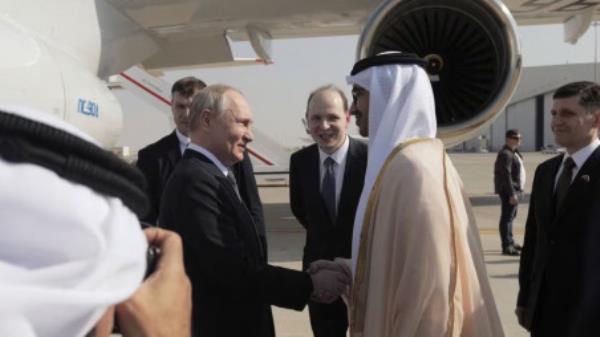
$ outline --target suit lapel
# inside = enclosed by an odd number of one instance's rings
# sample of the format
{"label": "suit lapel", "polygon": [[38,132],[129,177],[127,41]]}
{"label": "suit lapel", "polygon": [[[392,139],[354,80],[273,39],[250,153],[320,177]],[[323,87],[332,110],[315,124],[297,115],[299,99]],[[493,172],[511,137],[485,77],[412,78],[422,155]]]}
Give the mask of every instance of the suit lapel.
{"label": "suit lapel", "polygon": [[569,188],[562,206],[554,220],[557,221],[569,211],[572,207],[581,202],[588,199],[588,194],[590,193],[590,189],[594,184],[598,178],[600,167],[600,147],[598,147],[590,156],[579,171]]}
{"label": "suit lapel", "polygon": [[177,138],[176,131],[173,131],[169,137],[169,150],[167,156],[167,157],[169,161],[173,168],[182,158],[182,155],[180,149],[179,143],[179,139]]}
{"label": "suit lapel", "polygon": [[252,229],[253,235],[261,257],[266,258],[266,254],[265,249],[260,238],[259,230],[248,208],[235,191],[234,188],[227,178],[220,172],[220,174],[216,176],[219,180],[221,185],[225,187],[225,191],[230,202],[234,207],[237,214],[243,215],[242,218],[245,218],[249,225]]}
{"label": "suit lapel", "polygon": [[340,199],[338,202],[338,216],[336,220],[336,225],[338,225],[342,219],[343,215],[352,213],[346,210],[351,195],[353,195],[352,190],[355,186],[355,182],[360,180],[360,177],[358,177],[359,168],[356,162],[356,157],[355,150],[356,148],[355,143],[356,141],[350,138],[349,148],[346,160],[344,176],[342,189],[340,195]]}
{"label": "suit lapel", "polygon": [[161,146],[161,153],[159,159],[159,185],[160,190],[158,191],[159,195],[162,194],[162,191],[166,185],[176,165],[181,159],[182,157],[179,146],[179,141],[176,135],[175,130],[171,134],[166,137],[164,142]]}
{"label": "suit lapel", "polygon": [[556,156],[549,164],[542,176],[542,182],[539,189],[540,190],[535,192],[540,194],[542,202],[540,209],[543,210],[542,215],[544,219],[543,224],[548,224],[548,228],[545,229],[550,232],[554,230],[555,209],[554,194],[554,181],[558,170],[562,161],[562,156]]}
{"label": "suit lapel", "polygon": [[201,153],[193,150],[187,150],[185,153],[185,157],[192,156],[209,164],[208,166],[211,174],[212,174],[219,180],[220,186],[223,186],[226,195],[229,200],[229,204],[233,206],[237,214],[242,215],[242,219],[246,219],[246,220],[251,228],[255,242],[262,258],[266,258],[266,253],[261,240],[258,229],[249,211],[243,202],[238,196],[232,185],[225,176],[212,161]]}

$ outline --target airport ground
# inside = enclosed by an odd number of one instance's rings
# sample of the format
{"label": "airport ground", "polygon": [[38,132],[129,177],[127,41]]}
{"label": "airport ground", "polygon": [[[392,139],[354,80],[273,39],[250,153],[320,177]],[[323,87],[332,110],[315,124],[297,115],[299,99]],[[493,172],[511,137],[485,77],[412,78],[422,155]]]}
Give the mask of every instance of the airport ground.
{"label": "airport ground", "polygon": [[[500,202],[497,196],[493,194],[493,167],[496,153],[452,153],[451,157],[463,181],[471,200],[480,231],[488,274],[505,332],[506,337],[524,337],[529,335],[518,325],[514,312],[518,287],[518,274],[519,258],[501,254],[498,226],[500,211]],[[262,187],[260,191],[265,210],[269,244],[270,263],[300,270],[302,253],[305,237],[303,229],[294,218],[289,207],[288,187]],[[278,337],[312,337],[307,310],[299,312],[274,307],[276,329]],[[514,231],[517,242],[521,243],[523,235],[528,203],[534,172],[537,165],[554,155],[538,153],[524,153],[524,160],[527,174],[526,193],[519,206],[519,212],[514,224]]]}

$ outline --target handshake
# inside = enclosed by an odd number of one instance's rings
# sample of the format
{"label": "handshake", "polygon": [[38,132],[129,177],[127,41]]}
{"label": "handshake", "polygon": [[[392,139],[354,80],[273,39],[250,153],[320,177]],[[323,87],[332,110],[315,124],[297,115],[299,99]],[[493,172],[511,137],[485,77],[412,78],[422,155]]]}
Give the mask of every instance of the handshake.
{"label": "handshake", "polygon": [[320,260],[312,262],[307,270],[311,277],[313,285],[313,291],[311,296],[311,300],[321,303],[331,303],[337,300],[341,295],[346,293],[352,282],[352,275],[349,259],[336,258],[334,261],[326,260]]}

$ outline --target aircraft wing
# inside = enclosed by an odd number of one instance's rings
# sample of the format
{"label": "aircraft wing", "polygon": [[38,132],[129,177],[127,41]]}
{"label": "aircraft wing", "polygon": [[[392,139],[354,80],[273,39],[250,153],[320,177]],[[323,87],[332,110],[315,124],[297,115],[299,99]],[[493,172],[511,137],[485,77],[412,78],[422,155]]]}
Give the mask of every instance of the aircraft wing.
{"label": "aircraft wing", "polygon": [[504,0],[505,5],[508,7],[519,25],[529,25],[552,24],[563,23],[573,17],[582,14],[591,14],[597,20],[600,16],[596,8],[600,3],[600,1],[592,0]]}
{"label": "aircraft wing", "polygon": [[564,26],[564,32],[563,41],[574,44],[587,30],[593,20],[597,20],[600,16],[598,9],[600,1],[592,0],[504,0],[505,3],[515,18],[518,24],[523,25],[555,24],[561,22]]}
{"label": "aircraft wing", "polygon": [[[357,34],[372,11],[382,1],[374,0],[306,0],[300,1],[289,0],[106,0],[129,18],[157,42],[160,51],[142,61],[145,69],[158,69],[186,67],[219,63],[235,63],[236,59],[232,53],[230,42],[239,40],[250,41],[259,59],[266,63],[272,63],[270,44],[271,39]],[[519,25],[530,25],[560,23],[565,23],[565,41],[573,43],[585,32],[593,19],[599,17],[596,8],[600,1],[594,0],[504,0]]]}
{"label": "aircraft wing", "polygon": [[211,63],[236,62],[230,47],[230,41],[250,41],[258,57],[266,63],[271,63],[270,40],[280,38],[307,37],[352,34],[358,34],[369,13],[380,1],[358,0],[299,0],[236,0],[232,1],[214,0],[177,1],[169,0],[106,0],[143,29],[156,40],[161,50],[143,61],[144,68],[149,69],[184,67]]}

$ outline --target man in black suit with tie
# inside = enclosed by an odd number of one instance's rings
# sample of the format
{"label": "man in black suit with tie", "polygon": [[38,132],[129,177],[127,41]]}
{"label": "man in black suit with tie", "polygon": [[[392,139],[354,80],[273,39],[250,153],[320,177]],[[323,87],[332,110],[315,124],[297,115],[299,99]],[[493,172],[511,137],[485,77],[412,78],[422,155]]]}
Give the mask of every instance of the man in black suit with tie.
{"label": "man in black suit with tie", "polygon": [[512,229],[513,221],[517,214],[519,199],[522,194],[525,181],[525,173],[522,156],[518,149],[521,143],[521,136],[518,130],[511,129],[506,132],[506,142],[504,147],[498,152],[494,167],[494,177],[495,193],[499,195],[501,202],[501,214],[499,224],[499,230],[501,241],[502,253],[505,255],[518,255],[522,247],[514,242]]}
{"label": "man in black suit with tie", "polygon": [[246,100],[238,90],[222,85],[214,85],[204,89],[193,100],[190,115],[190,132],[191,142],[168,182],[162,199],[159,222],[179,233],[183,241],[185,266],[192,283],[193,314],[192,321],[194,336],[227,337],[235,336],[266,337],[274,336],[271,305],[300,310],[305,306],[310,297],[329,302],[333,301],[350,281],[341,273],[328,271],[313,274],[267,265],[267,251],[258,227],[241,198],[231,167],[242,160],[246,146],[252,139],[250,128],[252,121],[252,114]]}
{"label": "man in black suit with tie", "polygon": [[[188,133],[189,123],[189,111],[191,103],[195,95],[207,85],[203,81],[194,77],[185,77],[175,82],[171,89],[172,98],[171,109],[176,127],[173,132],[154,143],[147,146],[139,151],[136,165],[145,175],[148,187],[147,191],[150,201],[149,212],[141,219],[151,224],[155,224],[158,217],[160,202],[164,188],[175,166],[181,159],[184,151],[189,141]],[[256,188],[256,183],[251,162],[246,151],[243,162],[234,165],[233,170],[243,198],[250,211],[264,236],[264,222],[262,206]]]}
{"label": "man in black suit with tie", "polygon": [[[306,117],[308,124],[308,130],[316,143],[291,155],[290,168],[290,203],[292,212],[307,232],[303,261],[303,269],[308,268],[311,262],[323,259],[332,260],[336,257],[350,258],[354,217],[364,180],[367,158],[367,145],[347,136],[347,130],[350,117],[347,100],[344,94],[340,89],[330,85],[319,88],[310,94],[307,105]],[[309,312],[312,329],[315,337],[345,337],[348,324],[346,306],[340,298],[333,303],[329,304],[309,302]]]}
{"label": "man in black suit with tie", "polygon": [[597,137],[600,126],[600,86],[591,82],[574,82],[559,88],[553,96],[552,119],[551,126],[557,144],[566,148],[566,153],[543,162],[537,169],[535,174],[520,265],[519,278],[520,287],[516,311],[520,324],[531,331],[532,336],[600,336],[600,322],[597,317],[600,312],[600,191],[600,142]]}

